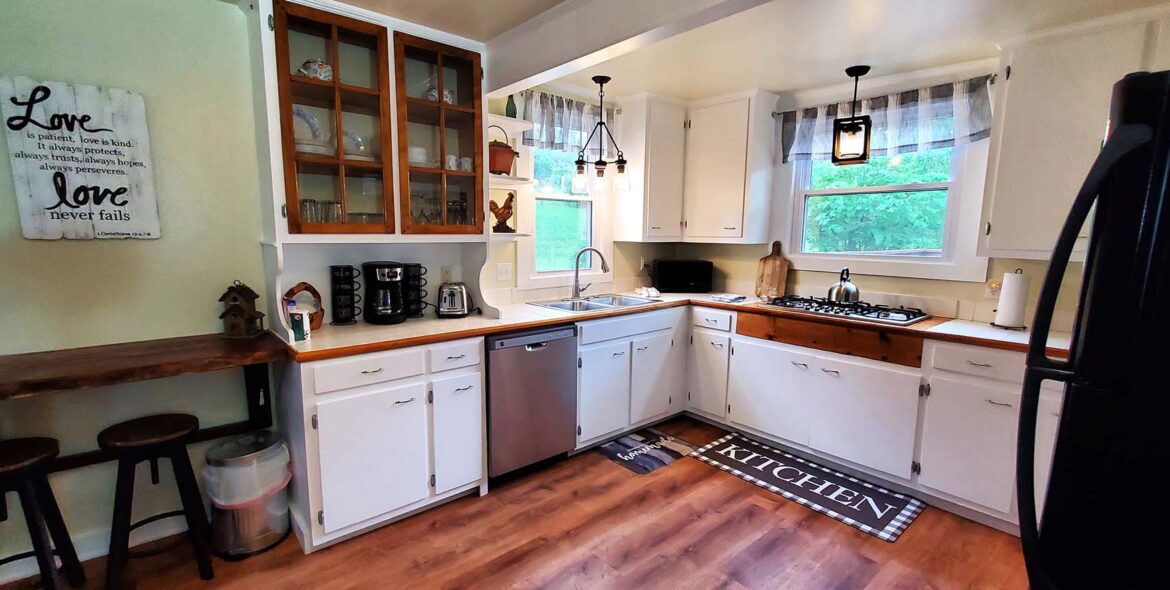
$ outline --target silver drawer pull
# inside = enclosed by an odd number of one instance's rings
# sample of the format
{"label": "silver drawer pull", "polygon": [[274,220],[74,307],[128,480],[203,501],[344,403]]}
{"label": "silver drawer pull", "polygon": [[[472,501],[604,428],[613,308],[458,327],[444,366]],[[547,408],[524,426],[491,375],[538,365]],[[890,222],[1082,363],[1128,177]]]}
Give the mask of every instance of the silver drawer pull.
{"label": "silver drawer pull", "polygon": [[840,375],[840,372],[837,370],[828,369],[822,368],[821,371],[827,374]]}
{"label": "silver drawer pull", "polygon": [[453,391],[458,392],[470,390],[474,387],[471,385],[463,387],[457,388]]}
{"label": "silver drawer pull", "polygon": [[733,230],[738,229],[735,227],[723,227],[724,230]]}
{"label": "silver drawer pull", "polygon": [[452,356],[448,356],[447,355],[446,360],[457,360],[465,358],[466,356],[465,354],[461,354],[459,355]]}
{"label": "silver drawer pull", "polygon": [[380,368],[373,370],[362,370],[361,373],[366,375],[373,374],[381,373],[384,369],[384,367],[380,367]]}
{"label": "silver drawer pull", "polygon": [[614,357],[622,356],[626,353],[623,351],[619,351],[621,352],[615,352],[611,355]]}
{"label": "silver drawer pull", "polygon": [[808,368],[808,364],[806,363],[794,361],[790,361],[792,365],[806,369]]}
{"label": "silver drawer pull", "polygon": [[967,364],[974,367],[985,368],[992,368],[992,365],[987,363],[979,363],[969,360],[968,359]]}
{"label": "silver drawer pull", "polygon": [[651,226],[651,229],[658,230],[662,229],[661,228],[661,226]]}
{"label": "silver drawer pull", "polygon": [[714,347],[719,348],[717,349],[722,349],[724,345],[721,343],[713,342],[709,343]]}
{"label": "silver drawer pull", "polygon": [[718,322],[718,320],[711,318],[704,318],[704,321],[708,323],[714,324]]}
{"label": "silver drawer pull", "polygon": [[395,405],[402,405],[410,403],[414,401],[415,399],[416,398],[412,397],[406,400],[399,400],[394,402]]}
{"label": "silver drawer pull", "polygon": [[1004,402],[1000,402],[990,399],[986,399],[985,401],[990,404],[997,406],[1004,407],[1014,407],[1011,403]]}
{"label": "silver drawer pull", "polygon": [[641,346],[643,347],[638,347],[637,346],[636,351],[643,351],[648,350],[649,347],[647,346]]}

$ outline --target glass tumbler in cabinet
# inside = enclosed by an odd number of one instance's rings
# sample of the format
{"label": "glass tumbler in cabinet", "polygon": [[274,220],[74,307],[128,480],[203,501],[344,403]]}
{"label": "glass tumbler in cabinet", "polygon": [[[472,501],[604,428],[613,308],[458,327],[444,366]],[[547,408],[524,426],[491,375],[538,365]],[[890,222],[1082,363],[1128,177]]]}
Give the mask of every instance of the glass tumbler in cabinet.
{"label": "glass tumbler in cabinet", "polygon": [[290,233],[393,233],[395,225],[392,191],[393,173],[390,163],[389,62],[388,31],[383,27],[281,0],[275,0],[275,24],[288,225]]}
{"label": "glass tumbler in cabinet", "polygon": [[483,126],[480,59],[477,53],[401,33],[395,33],[395,73],[397,77],[397,101],[399,117],[399,162],[407,162],[406,171],[399,178],[403,233],[430,234],[474,234],[483,232]]}

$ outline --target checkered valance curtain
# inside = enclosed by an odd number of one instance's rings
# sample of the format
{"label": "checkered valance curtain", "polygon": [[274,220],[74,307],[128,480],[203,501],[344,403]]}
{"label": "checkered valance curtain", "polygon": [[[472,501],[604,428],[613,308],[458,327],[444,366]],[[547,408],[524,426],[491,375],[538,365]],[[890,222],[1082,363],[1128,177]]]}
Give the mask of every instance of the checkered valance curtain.
{"label": "checkered valance curtain", "polygon": [[[871,155],[880,156],[968,144],[989,137],[991,122],[991,112],[988,88],[991,76],[985,75],[976,78],[869,98],[859,101],[858,115],[868,115],[872,118]],[[848,101],[784,112],[780,121],[784,161],[830,159],[833,142],[832,131],[834,118],[850,116],[852,104]]]}
{"label": "checkered valance curtain", "polygon": [[[522,118],[535,124],[533,129],[524,133],[523,143],[528,146],[577,153],[592,131],[598,119],[600,109],[596,103],[590,103],[544,92],[528,90],[521,93],[523,104]],[[605,121],[616,138],[619,111],[607,103],[605,110]],[[586,150],[586,160],[596,160],[598,156],[598,142],[595,136]],[[612,158],[616,151],[607,136],[606,156]]]}

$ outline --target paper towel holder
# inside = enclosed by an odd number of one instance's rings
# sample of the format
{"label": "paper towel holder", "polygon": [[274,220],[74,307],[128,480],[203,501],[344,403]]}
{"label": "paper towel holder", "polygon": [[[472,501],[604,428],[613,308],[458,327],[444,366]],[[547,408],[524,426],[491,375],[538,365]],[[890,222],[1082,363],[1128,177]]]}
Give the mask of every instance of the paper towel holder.
{"label": "paper towel holder", "polygon": [[[1027,330],[1027,325],[1011,326],[1007,326],[998,324],[993,321],[988,323],[994,327],[1007,330],[1018,331],[1023,331]],[[1023,274],[1023,268],[1017,268],[1014,272],[1014,274]],[[998,311],[997,309],[992,312]]]}

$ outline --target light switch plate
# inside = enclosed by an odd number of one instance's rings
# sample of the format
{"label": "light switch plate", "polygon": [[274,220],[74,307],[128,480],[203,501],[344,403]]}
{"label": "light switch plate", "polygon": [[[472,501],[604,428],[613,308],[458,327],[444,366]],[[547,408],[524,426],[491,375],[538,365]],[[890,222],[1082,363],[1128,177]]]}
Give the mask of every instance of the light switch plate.
{"label": "light switch plate", "polygon": [[512,281],[513,277],[513,267],[512,263],[496,263],[496,280],[502,282]]}

